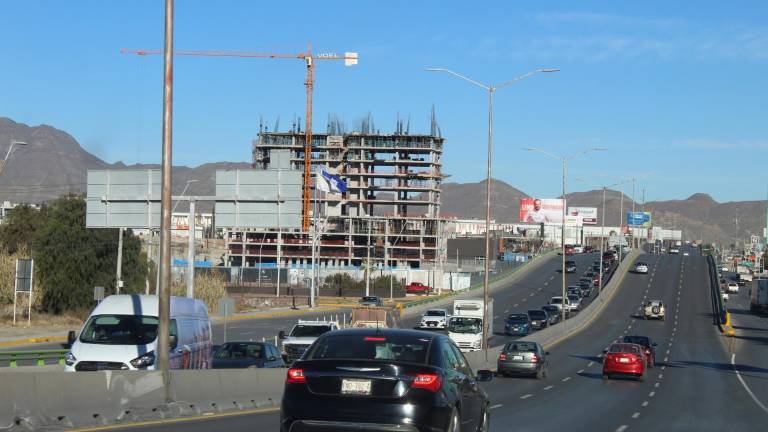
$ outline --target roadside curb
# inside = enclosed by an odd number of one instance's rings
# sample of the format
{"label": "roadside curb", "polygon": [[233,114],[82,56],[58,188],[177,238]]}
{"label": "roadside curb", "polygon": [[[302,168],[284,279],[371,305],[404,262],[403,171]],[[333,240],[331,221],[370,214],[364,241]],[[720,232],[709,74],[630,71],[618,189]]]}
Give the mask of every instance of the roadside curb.
{"label": "roadside curb", "polygon": [[67,341],[67,336],[43,336],[39,337],[26,338],[6,341],[0,342],[0,348],[5,348],[19,346],[38,344],[47,343],[63,343]]}

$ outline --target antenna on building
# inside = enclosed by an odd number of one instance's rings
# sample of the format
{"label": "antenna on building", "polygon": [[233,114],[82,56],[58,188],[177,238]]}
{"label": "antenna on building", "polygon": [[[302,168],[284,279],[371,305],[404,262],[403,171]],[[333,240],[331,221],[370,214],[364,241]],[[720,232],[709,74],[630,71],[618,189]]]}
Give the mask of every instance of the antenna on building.
{"label": "antenna on building", "polygon": [[410,114],[409,114],[406,127],[405,130],[405,135],[409,135],[410,125]]}
{"label": "antenna on building", "polygon": [[264,132],[264,122],[262,114],[261,116],[260,114],[259,132],[262,133]]}

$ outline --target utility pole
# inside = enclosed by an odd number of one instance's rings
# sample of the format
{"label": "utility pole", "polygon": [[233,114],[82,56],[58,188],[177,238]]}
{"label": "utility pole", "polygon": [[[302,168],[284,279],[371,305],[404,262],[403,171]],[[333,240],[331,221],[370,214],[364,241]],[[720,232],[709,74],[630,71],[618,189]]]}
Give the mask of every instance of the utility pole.
{"label": "utility pole", "polygon": [[119,234],[118,249],[116,269],[116,294],[120,295],[120,291],[122,287],[122,274],[121,276],[122,270],[121,268],[122,266],[123,238],[124,228],[119,228]]}
{"label": "utility pole", "polygon": [[370,216],[367,220],[368,224],[367,248],[367,259],[365,272],[366,284],[366,296],[370,296],[370,265],[371,259],[370,255],[371,243],[371,221]]}
{"label": "utility pole", "polygon": [[187,298],[194,298],[194,270],[195,248],[196,221],[195,214],[195,199],[190,196],[189,205],[188,228],[189,237],[188,242],[187,282],[186,293]]}
{"label": "utility pole", "polygon": [[605,252],[605,235],[604,231],[605,225],[605,217],[606,195],[606,191],[607,187],[603,186],[603,200],[601,222],[601,241],[600,252],[599,261],[600,259],[598,296],[599,297],[601,293],[603,285],[603,255]]}

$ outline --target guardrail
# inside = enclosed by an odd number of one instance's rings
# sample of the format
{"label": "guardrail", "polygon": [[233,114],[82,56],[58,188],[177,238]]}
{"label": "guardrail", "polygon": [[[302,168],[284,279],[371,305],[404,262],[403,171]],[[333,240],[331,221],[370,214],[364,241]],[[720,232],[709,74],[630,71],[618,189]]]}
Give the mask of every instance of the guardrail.
{"label": "guardrail", "polygon": [[10,351],[0,352],[0,367],[6,365],[11,368],[17,368],[19,361],[34,361],[37,366],[46,366],[46,361],[55,360],[58,365],[64,365],[65,357],[66,353],[70,350],[37,350],[35,351]]}
{"label": "guardrail", "polygon": [[734,333],[730,323],[730,317],[723,301],[723,297],[720,291],[720,287],[717,269],[714,258],[711,254],[707,256],[707,261],[709,273],[711,301],[712,303],[713,323],[718,326],[719,330],[723,333],[731,335]]}

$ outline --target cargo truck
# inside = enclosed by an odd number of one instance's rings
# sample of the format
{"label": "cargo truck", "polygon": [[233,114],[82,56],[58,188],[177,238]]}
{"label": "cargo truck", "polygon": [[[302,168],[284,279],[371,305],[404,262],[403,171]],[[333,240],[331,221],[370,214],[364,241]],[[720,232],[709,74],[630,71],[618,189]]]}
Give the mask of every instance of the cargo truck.
{"label": "cargo truck", "polygon": [[[448,335],[463,352],[468,352],[482,350],[488,341],[483,341],[483,329],[484,301],[481,299],[466,299],[462,300],[455,300],[453,304],[453,313],[448,324]],[[490,318],[488,324],[488,334],[489,340],[493,333],[493,299],[489,299],[488,310],[488,315]]]}
{"label": "cargo truck", "polygon": [[752,313],[759,314],[768,314],[768,279],[761,278],[759,279],[753,279],[752,286],[750,292],[750,309]]}

